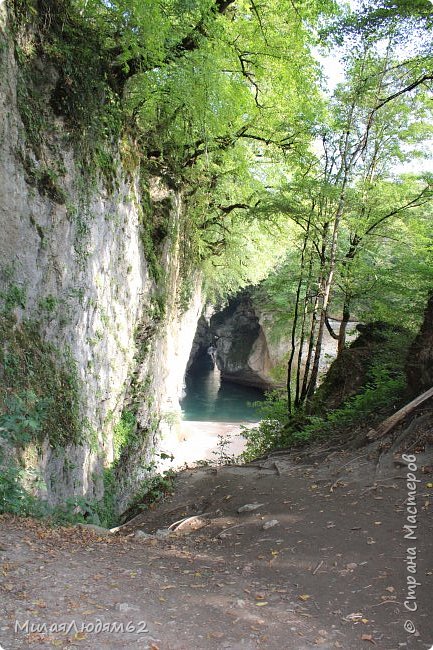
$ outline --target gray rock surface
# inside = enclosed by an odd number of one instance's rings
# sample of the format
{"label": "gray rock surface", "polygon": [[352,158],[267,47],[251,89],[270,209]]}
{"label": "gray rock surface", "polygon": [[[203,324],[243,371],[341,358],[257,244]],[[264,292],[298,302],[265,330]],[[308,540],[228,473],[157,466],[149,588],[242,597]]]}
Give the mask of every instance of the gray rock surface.
{"label": "gray rock surface", "polygon": [[[123,508],[137,485],[147,474],[145,469],[164,436],[164,451],[168,452],[177,435],[177,424],[180,419],[179,399],[196,323],[202,309],[201,278],[193,279],[190,305],[181,309],[177,301],[180,279],[180,259],[178,241],[167,236],[157,245],[160,263],[165,272],[165,287],[158,286],[145,255],[143,244],[141,195],[137,178],[126,179],[118,156],[114,189],[107,188],[102,178],[83,188],[82,171],[66,135],[66,128],[62,118],[52,115],[53,128],[47,130],[39,151],[35,153],[20,114],[17,97],[19,72],[4,3],[0,7],[0,208],[0,297],[21,296],[11,313],[18,329],[28,320],[37,323],[41,337],[74,363],[80,387],[80,415],[86,424],[82,444],[72,444],[55,448],[48,443],[48,436],[40,449],[29,447],[22,458],[32,490],[53,504],[60,503],[71,497],[101,498],[103,491],[103,468],[110,464],[114,456],[113,433],[123,410],[129,408],[129,393],[132,379],[140,386],[143,394],[138,412],[142,443],[128,454],[119,471],[120,498],[119,509]],[[170,232],[178,232],[177,223],[183,211],[181,196],[156,177],[149,180],[150,209],[165,212]],[[41,64],[38,90],[46,95],[46,106],[56,81],[56,71]],[[52,180],[51,192],[42,189],[34,180],[46,176]],[[169,298],[164,302],[165,318],[160,317],[161,290]],[[38,476],[38,481],[31,483],[30,476]]]}
{"label": "gray rock surface", "polygon": [[217,356],[217,364],[221,372],[222,378],[242,384],[265,388],[271,387],[273,383],[270,374],[272,364],[266,338],[248,293],[244,293],[230,301],[227,307],[214,315],[211,319],[211,330],[216,338]]}

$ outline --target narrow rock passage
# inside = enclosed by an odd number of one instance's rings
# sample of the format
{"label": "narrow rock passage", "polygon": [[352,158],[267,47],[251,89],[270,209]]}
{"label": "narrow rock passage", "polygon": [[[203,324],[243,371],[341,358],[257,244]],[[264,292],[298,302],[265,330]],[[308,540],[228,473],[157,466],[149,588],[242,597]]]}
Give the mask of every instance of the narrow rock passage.
{"label": "narrow rock passage", "polygon": [[[432,478],[424,458],[418,461],[416,540],[405,539],[407,484],[407,467],[394,465],[377,476],[375,462],[367,451],[335,453],[316,464],[298,464],[293,456],[276,455],[248,466],[186,470],[178,476],[176,494],[159,507],[136,518],[117,533],[98,538],[87,529],[50,529],[35,521],[1,517],[0,542],[2,616],[0,644],[6,650],[22,648],[75,647],[90,649],[137,647],[164,650],[267,648],[276,649],[342,648],[346,650],[376,647],[385,650],[404,648],[430,648],[433,642],[433,621],[431,615],[433,528],[429,511]],[[417,611],[409,612],[404,603],[408,596],[407,577],[415,574]],[[407,547],[416,547],[416,574],[407,572]],[[192,516],[176,532],[165,532],[171,524]],[[404,629],[411,620],[416,630],[412,635]],[[66,633],[60,626],[74,623]]]}

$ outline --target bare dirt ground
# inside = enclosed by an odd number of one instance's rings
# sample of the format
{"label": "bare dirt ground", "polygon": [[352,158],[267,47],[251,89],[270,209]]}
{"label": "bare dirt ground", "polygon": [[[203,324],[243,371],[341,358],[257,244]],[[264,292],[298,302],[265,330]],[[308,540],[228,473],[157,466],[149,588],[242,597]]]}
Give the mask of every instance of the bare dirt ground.
{"label": "bare dirt ground", "polygon": [[[348,650],[374,647],[384,650],[433,647],[433,526],[430,514],[433,489],[432,454],[418,454],[412,469],[390,454],[378,464],[374,446],[355,451],[336,451],[322,458],[277,454],[248,466],[193,469],[179,473],[175,494],[156,509],[140,515],[113,535],[99,536],[84,528],[54,529],[34,521],[3,516],[0,520],[0,590],[1,604],[0,645],[3,649],[65,647],[92,649],[144,648],[156,650],[279,649],[341,648]],[[410,471],[416,476],[416,510],[414,539],[406,539],[408,485],[407,476]],[[238,512],[246,504],[260,505],[255,509]],[[161,528],[164,532],[146,538],[141,531],[154,533]],[[195,517],[177,525],[184,517]]]}

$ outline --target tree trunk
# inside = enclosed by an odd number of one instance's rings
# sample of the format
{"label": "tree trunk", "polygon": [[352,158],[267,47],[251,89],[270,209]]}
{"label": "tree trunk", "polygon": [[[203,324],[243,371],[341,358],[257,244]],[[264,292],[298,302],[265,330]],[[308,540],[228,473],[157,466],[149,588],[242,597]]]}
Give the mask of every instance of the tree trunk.
{"label": "tree trunk", "polygon": [[300,405],[304,402],[307,396],[308,382],[312,356],[314,350],[315,338],[317,323],[317,315],[319,299],[319,296],[316,296],[314,305],[311,317],[311,322],[307,355],[300,397]]}
{"label": "tree trunk", "polygon": [[338,340],[338,355],[345,348],[346,340],[346,333],[347,327],[350,317],[350,312],[349,305],[347,299],[343,306],[343,317],[340,326]]}
{"label": "tree trunk", "polygon": [[329,263],[327,276],[322,283],[323,294],[317,339],[312,370],[306,397],[310,398],[313,394],[316,388],[319,371],[319,367],[322,349],[325,321],[330,298],[336,264],[336,258],[338,237],[340,224],[344,209],[345,201],[345,188],[347,183],[348,175],[346,170],[342,183],[340,195],[337,208],[334,219]]}
{"label": "tree trunk", "polygon": [[291,348],[287,370],[287,389],[288,411],[289,417],[292,413],[292,390],[291,386],[292,378],[292,372],[293,362],[296,350],[296,332],[298,324],[299,310],[300,299],[305,270],[305,254],[309,239],[309,234],[311,219],[311,213],[310,216],[305,233],[304,238],[301,256],[300,267],[300,273],[297,287],[295,303],[295,307],[292,325],[291,338]]}

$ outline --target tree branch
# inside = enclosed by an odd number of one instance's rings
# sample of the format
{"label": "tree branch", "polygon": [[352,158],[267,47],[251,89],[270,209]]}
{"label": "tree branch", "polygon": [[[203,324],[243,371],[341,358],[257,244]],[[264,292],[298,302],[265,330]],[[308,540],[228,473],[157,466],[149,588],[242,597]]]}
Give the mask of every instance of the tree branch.
{"label": "tree branch", "polygon": [[[217,206],[224,214],[228,214],[232,212],[233,210],[238,209],[244,209],[251,210],[253,206],[247,204],[241,203],[236,203],[226,206],[219,205]],[[254,207],[256,207],[259,205],[260,201],[258,201],[255,205]]]}
{"label": "tree branch", "polygon": [[433,73],[426,73],[414,81],[410,84],[396,92],[381,100],[379,102],[373,109],[375,112],[394,99],[412,90],[421,85],[427,81],[433,80]]}
{"label": "tree branch", "polygon": [[339,337],[334,331],[330,323],[329,319],[327,315],[325,315],[325,324],[327,329],[329,333],[333,339],[338,340],[339,338]]}

